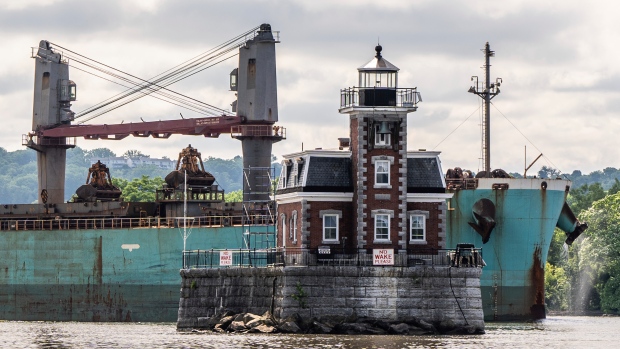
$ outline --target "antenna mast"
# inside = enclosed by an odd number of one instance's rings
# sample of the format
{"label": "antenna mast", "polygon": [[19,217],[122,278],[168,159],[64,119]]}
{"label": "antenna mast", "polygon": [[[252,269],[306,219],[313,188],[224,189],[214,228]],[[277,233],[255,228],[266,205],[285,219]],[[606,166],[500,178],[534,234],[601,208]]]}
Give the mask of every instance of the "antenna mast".
{"label": "antenna mast", "polygon": [[474,86],[471,86],[468,92],[476,94],[484,100],[484,107],[483,107],[485,116],[483,122],[483,157],[485,177],[489,178],[491,174],[490,159],[490,100],[500,93],[499,88],[502,82],[501,78],[496,79],[495,83],[490,83],[490,57],[494,57],[495,52],[491,51],[489,43],[487,42],[484,49],[485,59],[485,64],[483,67],[485,71],[485,81],[480,83],[477,76],[472,76],[471,81],[475,81]]}

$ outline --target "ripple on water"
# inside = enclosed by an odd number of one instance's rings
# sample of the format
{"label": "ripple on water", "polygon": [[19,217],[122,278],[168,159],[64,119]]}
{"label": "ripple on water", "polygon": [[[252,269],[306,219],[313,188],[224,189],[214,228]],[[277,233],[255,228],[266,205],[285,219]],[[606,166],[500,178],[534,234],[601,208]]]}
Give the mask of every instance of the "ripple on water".
{"label": "ripple on water", "polygon": [[613,347],[617,345],[617,332],[620,327],[620,317],[551,317],[544,320],[527,323],[486,323],[486,335],[464,336],[377,336],[254,334],[178,333],[174,323],[87,323],[65,322],[20,322],[6,321],[0,322],[0,348],[138,348],[142,349],[161,348],[275,348],[281,349],[296,348],[322,349],[327,348],[356,349],[407,348],[460,348],[464,347],[479,348],[574,348]]}

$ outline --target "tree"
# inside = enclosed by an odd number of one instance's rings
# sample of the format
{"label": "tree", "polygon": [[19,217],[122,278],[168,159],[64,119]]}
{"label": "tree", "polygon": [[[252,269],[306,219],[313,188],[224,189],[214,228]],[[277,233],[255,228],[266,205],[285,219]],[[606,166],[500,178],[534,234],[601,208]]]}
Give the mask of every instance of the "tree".
{"label": "tree", "polygon": [[160,177],[149,178],[149,176],[144,175],[140,178],[135,178],[130,181],[120,178],[114,178],[112,183],[122,190],[122,197],[124,201],[133,202],[150,202],[155,201],[155,195],[156,189],[160,189],[165,181]]}
{"label": "tree", "polygon": [[127,150],[123,155],[124,158],[131,159],[135,159],[141,157],[145,157],[149,158],[151,156],[143,154],[141,151],[137,150]]}
{"label": "tree", "polygon": [[225,194],[225,201],[228,202],[242,202],[243,200],[243,193],[241,189],[234,191]]}
{"label": "tree", "polygon": [[580,187],[571,190],[567,199],[568,204],[572,209],[575,214],[578,215],[583,211],[589,208],[592,204],[592,203],[605,197],[605,191],[600,183],[596,183],[589,185],[585,184]]}
{"label": "tree", "polygon": [[612,312],[617,313],[620,309],[620,194],[607,195],[604,199],[594,202],[593,206],[581,214],[580,219],[588,222],[589,226],[583,238],[577,240],[575,259],[579,278],[589,280],[589,288],[583,293],[586,297],[586,304],[594,309],[598,306],[605,312]]}
{"label": "tree", "polygon": [[109,149],[105,148],[97,148],[87,151],[86,152],[85,157],[89,160],[93,158],[104,159],[102,158],[116,157],[115,153]]}
{"label": "tree", "polygon": [[560,172],[556,169],[546,166],[542,166],[542,167],[538,172],[539,179],[540,178],[556,178],[560,176]]}
{"label": "tree", "polygon": [[556,310],[567,310],[569,298],[567,297],[570,285],[569,285],[566,273],[562,267],[557,267],[547,261],[545,268],[545,303],[549,309]]}
{"label": "tree", "polygon": [[608,195],[612,195],[617,193],[620,192],[620,181],[617,179],[619,178],[614,178],[614,183],[610,188],[607,193]]}

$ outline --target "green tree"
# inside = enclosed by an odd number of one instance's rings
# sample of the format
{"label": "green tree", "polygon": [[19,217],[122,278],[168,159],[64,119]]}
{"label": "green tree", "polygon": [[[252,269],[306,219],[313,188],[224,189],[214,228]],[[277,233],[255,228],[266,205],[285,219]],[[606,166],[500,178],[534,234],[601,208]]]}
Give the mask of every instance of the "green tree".
{"label": "green tree", "polygon": [[618,178],[614,178],[614,183],[607,192],[608,195],[612,195],[617,193],[620,192],[620,180],[619,182]]}
{"label": "green tree", "polygon": [[89,160],[93,158],[99,158],[99,159],[112,157],[116,157],[116,155],[114,152],[107,148],[98,148],[87,151],[86,150],[85,157]]}
{"label": "green tree", "polygon": [[126,158],[133,159],[141,157],[151,157],[148,155],[146,155],[141,152],[142,151],[136,150],[127,150],[122,156]]}
{"label": "green tree", "polygon": [[572,209],[575,214],[578,215],[583,211],[588,209],[592,204],[592,203],[605,197],[605,191],[600,183],[594,183],[590,185],[585,184],[580,187],[572,189],[567,199],[569,205]]}
{"label": "green tree", "polygon": [[568,293],[570,288],[569,281],[565,271],[562,267],[557,267],[547,261],[545,269],[545,302],[548,308],[552,310],[568,310],[568,301],[569,303]]}
{"label": "green tree", "polygon": [[592,207],[582,213],[580,219],[588,222],[589,228],[584,234],[584,238],[578,241],[575,259],[580,280],[586,277],[589,282],[587,292],[580,291],[587,296],[585,304],[589,307],[595,309],[599,306],[605,312],[617,313],[620,309],[620,194],[607,195],[604,199],[595,202]]}
{"label": "green tree", "polygon": [[560,172],[556,169],[546,166],[542,166],[540,170],[538,172],[538,177],[541,178],[556,178],[560,176]]}
{"label": "green tree", "polygon": [[243,200],[243,193],[241,189],[234,191],[225,194],[225,201],[228,202],[242,202]]}
{"label": "green tree", "polygon": [[149,178],[149,176],[144,175],[140,178],[135,178],[132,180],[127,180],[120,178],[114,178],[112,183],[122,190],[122,197],[124,201],[133,202],[150,202],[155,201],[155,191],[163,186],[164,180],[160,177]]}

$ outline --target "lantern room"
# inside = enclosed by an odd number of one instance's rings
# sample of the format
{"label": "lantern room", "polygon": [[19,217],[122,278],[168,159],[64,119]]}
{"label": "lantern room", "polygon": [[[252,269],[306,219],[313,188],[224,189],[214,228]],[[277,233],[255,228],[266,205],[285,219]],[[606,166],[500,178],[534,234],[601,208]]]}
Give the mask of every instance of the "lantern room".
{"label": "lantern room", "polygon": [[359,75],[359,102],[360,106],[396,106],[396,94],[398,75],[398,68],[383,58],[381,54],[382,46],[378,45],[375,47],[376,55],[372,60],[358,69]]}

